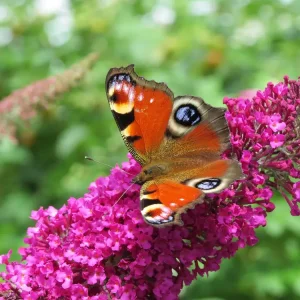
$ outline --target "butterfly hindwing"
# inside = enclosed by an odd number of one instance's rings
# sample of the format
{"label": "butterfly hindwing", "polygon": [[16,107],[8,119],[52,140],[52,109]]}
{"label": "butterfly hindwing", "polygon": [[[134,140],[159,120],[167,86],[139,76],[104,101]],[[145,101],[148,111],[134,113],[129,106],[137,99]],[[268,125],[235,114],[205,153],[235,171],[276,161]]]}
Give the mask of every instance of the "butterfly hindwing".
{"label": "butterfly hindwing", "polygon": [[200,168],[196,168],[190,169],[183,171],[182,177],[187,175],[187,178],[183,181],[186,185],[200,189],[204,194],[211,193],[218,193],[227,187],[237,179],[243,178],[243,174],[240,165],[237,161],[228,159],[220,159],[204,165]]}
{"label": "butterfly hindwing", "polygon": [[140,194],[142,215],[147,222],[155,226],[159,226],[176,223],[181,224],[180,214],[190,208],[203,201],[203,197],[208,193],[218,193],[231,184],[235,180],[237,176],[242,176],[238,162],[231,160],[223,160],[219,159],[200,168],[190,166],[190,169],[184,169],[179,172],[172,174],[172,173],[160,178],[146,182],[142,187]]}
{"label": "butterfly hindwing", "polygon": [[149,181],[146,185],[142,187],[140,196],[141,202],[141,211],[145,221],[152,225],[158,226],[176,223],[180,223],[179,215],[182,210],[190,207],[192,203],[195,204],[197,199],[199,203],[203,195],[204,194],[200,190],[190,186],[178,183],[174,181],[166,179],[158,182],[154,181]]}

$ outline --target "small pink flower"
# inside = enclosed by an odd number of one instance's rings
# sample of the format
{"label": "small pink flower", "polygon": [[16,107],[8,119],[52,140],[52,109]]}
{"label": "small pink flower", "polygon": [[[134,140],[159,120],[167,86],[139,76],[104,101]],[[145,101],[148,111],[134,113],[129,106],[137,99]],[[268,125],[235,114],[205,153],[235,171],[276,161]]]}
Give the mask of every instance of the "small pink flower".
{"label": "small pink flower", "polygon": [[82,212],[83,217],[87,219],[88,218],[93,215],[93,207],[91,203],[92,202],[84,202],[83,204],[82,202],[82,207],[80,209],[81,214]]}
{"label": "small pink flower", "polygon": [[282,83],[278,83],[277,85],[273,86],[273,90],[274,94],[278,96],[279,97],[285,96],[289,91],[288,86],[286,84]]}
{"label": "small pink flower", "polygon": [[47,210],[48,215],[51,217],[55,217],[58,211],[57,210],[57,209],[52,206],[50,206]]}
{"label": "small pink flower", "polygon": [[50,234],[48,238],[49,238],[49,244],[50,248],[56,248],[60,245],[61,241],[59,236],[51,234]]}
{"label": "small pink flower", "polygon": [[117,294],[119,290],[119,288],[121,284],[121,280],[118,276],[114,275],[110,277],[107,283],[107,287],[112,293]]}
{"label": "small pink flower", "polygon": [[293,191],[295,196],[295,198],[299,203],[300,201],[300,182],[295,182],[297,183],[294,183],[293,187]]}
{"label": "small pink flower", "polygon": [[62,268],[56,271],[56,278],[58,282],[62,283],[62,287],[65,289],[67,289],[71,286],[72,282],[73,274],[71,268],[68,266],[63,266]]}
{"label": "small pink flower", "polygon": [[284,130],[286,128],[286,124],[285,122],[281,122],[281,117],[279,113],[277,113],[270,116],[269,121],[269,125],[273,132],[276,132]]}
{"label": "small pink flower", "polygon": [[9,250],[7,254],[1,255],[0,256],[0,264],[5,264],[5,265],[9,264],[9,260],[12,252],[12,250]]}
{"label": "small pink flower", "polygon": [[71,300],[78,300],[83,299],[81,300],[86,300],[90,299],[88,293],[88,289],[84,286],[81,284],[73,284],[72,287],[72,293]]}
{"label": "small pink flower", "polygon": [[285,136],[281,134],[277,134],[270,137],[270,144],[273,149],[277,148],[283,145],[285,141]]}

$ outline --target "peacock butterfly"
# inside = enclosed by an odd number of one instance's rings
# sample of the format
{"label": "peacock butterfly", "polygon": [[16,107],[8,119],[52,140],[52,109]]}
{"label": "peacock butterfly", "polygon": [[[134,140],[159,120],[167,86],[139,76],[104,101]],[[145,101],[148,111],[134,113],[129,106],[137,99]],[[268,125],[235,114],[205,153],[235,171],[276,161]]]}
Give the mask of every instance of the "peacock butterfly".
{"label": "peacock butterfly", "polygon": [[238,161],[220,158],[220,154],[229,146],[229,130],[224,114],[226,109],[212,107],[199,97],[189,96],[181,96],[174,98],[172,91],[165,84],[147,80],[137,75],[134,71],[133,64],[125,68],[114,68],[109,71],[106,78],[106,91],[109,104],[124,141],[129,151],[142,166],[142,170],[132,181],[141,185],[140,198],[141,212],[146,222],[155,226],[161,226],[169,224],[181,224],[180,214],[189,208],[193,208],[195,204],[203,202],[204,194],[219,192],[230,185],[234,181],[242,177],[242,171]]}

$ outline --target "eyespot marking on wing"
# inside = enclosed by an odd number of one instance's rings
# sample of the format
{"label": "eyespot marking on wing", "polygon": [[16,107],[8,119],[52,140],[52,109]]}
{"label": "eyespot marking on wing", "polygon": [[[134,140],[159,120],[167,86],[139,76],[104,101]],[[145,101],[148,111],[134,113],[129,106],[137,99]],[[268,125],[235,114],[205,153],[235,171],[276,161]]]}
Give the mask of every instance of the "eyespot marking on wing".
{"label": "eyespot marking on wing", "polygon": [[202,190],[210,190],[215,188],[221,184],[221,180],[217,178],[213,178],[209,179],[201,180],[198,184],[197,182],[196,187]]}
{"label": "eyespot marking on wing", "polygon": [[202,121],[203,117],[201,111],[201,106],[203,102],[201,98],[190,97],[176,97],[174,101],[172,112],[165,135],[168,138],[178,138],[186,134],[198,125]]}
{"label": "eyespot marking on wing", "polygon": [[162,204],[153,204],[146,207],[142,210],[142,214],[146,222],[147,222],[152,225],[161,225],[169,223],[173,223],[175,221],[175,217],[176,213],[174,211]]}
{"label": "eyespot marking on wing", "polygon": [[168,126],[165,132],[165,138],[168,140],[172,140],[179,139],[177,145],[181,144],[180,148],[183,147],[189,151],[194,151],[197,149],[211,151],[216,154],[224,151],[229,146],[229,131],[225,116],[225,108],[216,108],[206,103],[202,98],[190,96],[180,96],[175,98],[170,119],[169,118]]}
{"label": "eyespot marking on wing", "polygon": [[194,105],[190,104],[184,104],[179,106],[174,114],[174,117],[177,123],[181,124],[181,125],[189,127],[190,126],[194,126],[200,123],[201,119],[201,115],[197,108]]}
{"label": "eyespot marking on wing", "polygon": [[220,193],[224,189],[230,186],[235,180],[243,178],[243,174],[240,166],[238,162],[234,160],[221,160],[221,159],[211,163],[206,166],[206,168],[201,171],[197,171],[191,179],[187,179],[182,183],[189,186],[194,187],[200,190],[204,193]]}
{"label": "eyespot marking on wing", "polygon": [[111,79],[107,81],[107,87],[108,95],[111,96],[114,92],[115,86],[119,83],[125,80],[126,81],[131,84],[135,85],[135,82],[129,74],[123,73],[119,73],[121,74],[117,74],[110,78]]}
{"label": "eyespot marking on wing", "polygon": [[134,107],[134,102],[128,95],[128,93],[130,97],[130,87],[134,86],[134,82],[135,82],[129,74],[117,74],[111,77],[107,82],[107,93],[111,110],[117,113],[122,114],[128,113],[132,111]]}

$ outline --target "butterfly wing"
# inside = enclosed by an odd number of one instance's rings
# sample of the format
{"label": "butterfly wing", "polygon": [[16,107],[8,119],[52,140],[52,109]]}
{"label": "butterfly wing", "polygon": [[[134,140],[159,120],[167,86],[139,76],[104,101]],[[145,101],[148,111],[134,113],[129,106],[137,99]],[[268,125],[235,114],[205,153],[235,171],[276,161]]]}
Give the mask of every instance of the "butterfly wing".
{"label": "butterfly wing", "polygon": [[153,81],[148,81],[134,73],[133,64],[125,68],[115,68],[110,70],[106,79],[106,91],[109,104],[124,141],[129,150],[135,159],[144,165],[151,160],[152,154],[156,152],[164,138],[166,129],[170,118],[173,104],[173,94],[164,83],[157,83]]}
{"label": "butterfly wing", "polygon": [[140,194],[142,215],[147,223],[156,226],[161,226],[169,224],[181,224],[180,214],[190,208],[193,208],[197,203],[201,203],[206,193],[217,193],[230,185],[234,181],[242,175],[238,162],[231,160],[219,160],[206,164],[200,168],[196,165],[193,169],[191,166],[176,173],[171,173],[167,175],[145,183],[142,187]]}
{"label": "butterfly wing", "polygon": [[[229,129],[224,115],[226,110],[225,108],[217,108],[205,103],[203,99],[191,96],[181,96],[175,98],[167,128],[164,141],[161,145],[164,150],[157,152],[164,157],[181,158],[202,158],[206,161],[211,161],[219,158],[221,153],[229,146]],[[156,158],[161,160],[161,157]]]}
{"label": "butterfly wing", "polygon": [[229,133],[227,124],[224,115],[225,109],[213,107],[207,104],[200,98],[190,96],[178,97],[174,99],[173,94],[169,88],[163,83],[157,83],[153,81],[149,81],[139,76],[134,72],[133,65],[123,68],[114,68],[109,71],[106,80],[106,92],[110,107],[125,143],[132,155],[143,165],[151,161],[178,156],[193,156],[209,152],[216,157],[228,146],[229,138]]}
{"label": "butterfly wing", "polygon": [[140,193],[141,201],[141,212],[146,222],[152,225],[157,226],[180,223],[180,213],[185,209],[189,207],[193,204],[199,203],[202,199],[203,193],[198,189],[184,185],[174,181],[165,179],[161,181],[150,181],[143,185]]}

